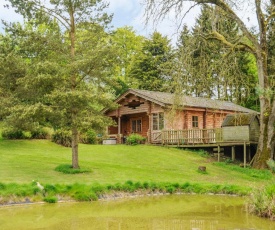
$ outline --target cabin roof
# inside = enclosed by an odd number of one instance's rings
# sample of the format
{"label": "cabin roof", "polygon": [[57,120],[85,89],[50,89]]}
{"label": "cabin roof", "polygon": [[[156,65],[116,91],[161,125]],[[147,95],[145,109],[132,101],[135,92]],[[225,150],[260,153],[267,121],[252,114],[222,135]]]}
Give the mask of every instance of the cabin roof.
{"label": "cabin roof", "polygon": [[239,112],[246,113],[256,113],[256,111],[249,109],[246,108],[228,101],[215,100],[213,99],[198,97],[185,96],[185,95],[176,96],[175,94],[162,92],[144,90],[134,89],[130,89],[116,99],[117,104],[118,103],[129,94],[133,94],[137,96],[153,102],[160,105],[161,106],[168,106],[173,104],[177,102],[179,106],[193,107],[200,108],[205,108],[221,110],[226,110]]}
{"label": "cabin roof", "polygon": [[241,114],[228,114],[224,120],[222,124],[222,127],[233,126],[245,126],[249,125],[256,119],[258,119],[258,115],[255,113],[245,113]]}

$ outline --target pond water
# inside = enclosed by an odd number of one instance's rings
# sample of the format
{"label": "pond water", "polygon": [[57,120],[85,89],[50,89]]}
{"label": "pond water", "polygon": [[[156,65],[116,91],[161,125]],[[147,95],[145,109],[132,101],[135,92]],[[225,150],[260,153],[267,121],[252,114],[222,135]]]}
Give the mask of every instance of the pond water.
{"label": "pond water", "polygon": [[88,203],[69,203],[47,204],[38,204],[14,206],[6,206],[0,207],[0,230],[7,230],[43,229],[48,230],[62,229],[71,230],[101,229],[112,230],[145,229],[170,230],[253,230],[275,230],[275,223],[267,220],[250,215],[246,212],[245,198],[222,196],[200,195],[172,195],[170,196],[161,196],[120,199],[110,201],[99,201]]}

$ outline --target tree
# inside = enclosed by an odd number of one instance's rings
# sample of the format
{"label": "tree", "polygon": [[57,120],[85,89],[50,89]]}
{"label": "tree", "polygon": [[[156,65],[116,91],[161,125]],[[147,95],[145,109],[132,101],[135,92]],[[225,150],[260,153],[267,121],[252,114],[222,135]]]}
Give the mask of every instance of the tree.
{"label": "tree", "polygon": [[141,51],[137,53],[132,61],[130,72],[130,76],[135,80],[134,86],[140,89],[160,91],[164,91],[169,90],[169,83],[171,79],[169,75],[167,70],[171,68],[171,61],[173,57],[173,51],[169,41],[167,37],[163,37],[159,32],[154,32],[150,37],[150,38],[145,40],[142,46]]}
{"label": "tree", "polygon": [[130,87],[132,87],[131,83],[132,81],[130,74],[131,64],[134,57],[136,55],[140,52],[142,45],[143,40],[144,41],[144,37],[136,34],[132,27],[125,26],[127,27],[117,28],[112,34],[112,41],[114,46],[116,50],[117,59],[117,63],[114,67],[114,75],[117,82],[120,86],[120,88],[116,87],[117,91],[117,95],[121,94]]}
{"label": "tree", "polygon": [[247,94],[251,99],[256,80],[253,68],[256,63],[251,55],[244,52],[232,52],[228,53],[228,48],[218,41],[213,40],[207,41],[203,38],[212,32],[212,27],[215,27],[218,32],[226,35],[228,39],[233,40],[238,39],[238,27],[233,20],[227,20],[222,16],[222,12],[211,6],[204,5],[202,8],[201,13],[196,20],[196,22],[190,32],[185,25],[178,42],[178,59],[184,59],[180,65],[188,71],[189,75],[182,83],[184,86],[184,90],[194,95],[234,101],[236,103],[245,105],[248,100]]}
{"label": "tree", "polygon": [[[26,89],[27,95],[31,95],[28,90],[36,92],[40,90],[40,97],[35,99],[30,97],[28,100],[33,102],[32,106],[39,104],[52,115],[49,119],[55,127],[69,128],[72,134],[72,168],[79,168],[78,157],[78,150],[79,134],[81,130],[91,126],[92,123],[103,124],[103,118],[99,112],[100,108],[110,103],[111,96],[105,93],[107,86],[110,81],[108,73],[111,68],[112,50],[109,39],[104,30],[112,18],[102,11],[108,6],[102,0],[52,0],[42,3],[38,0],[29,0],[25,1],[17,0],[10,0],[11,5],[28,20],[32,24],[31,33],[34,37],[32,45],[29,33],[25,40],[28,41],[30,46],[25,57],[28,61],[29,65],[28,72],[21,82],[24,89]],[[57,26],[58,28],[47,29],[42,33],[37,31],[37,27],[46,27],[50,23]],[[48,31],[56,31],[55,41],[52,41],[48,35]],[[51,41],[58,43],[49,49],[44,49]],[[24,29],[17,31],[11,29],[11,33],[22,35]],[[25,103],[20,109],[29,108],[30,105]],[[42,80],[46,78],[48,85]]]}
{"label": "tree", "polygon": [[[234,41],[228,41],[227,37],[219,33],[214,26],[211,33],[206,38],[220,41],[233,51],[245,51],[251,53],[255,58],[257,63],[258,83],[258,88],[260,104],[260,135],[255,159],[253,163],[253,167],[258,168],[266,168],[267,166],[266,161],[270,158],[274,158],[275,140],[275,102],[274,85],[272,85],[270,75],[268,75],[268,59],[269,55],[268,50],[268,29],[275,16],[275,0],[266,1],[256,0],[253,3],[249,1],[245,2],[241,1],[207,0],[171,0],[163,1],[147,0],[147,15],[153,15],[159,19],[163,18],[169,12],[174,9],[179,15],[187,5],[186,2],[192,2],[196,5],[200,5],[205,4],[209,5],[213,4],[225,13],[223,14],[236,22],[241,32],[238,39]],[[244,4],[246,8],[250,4],[255,17],[257,18],[259,32],[257,37],[248,27],[245,23],[238,15],[237,9],[241,4]],[[265,7],[266,5],[270,6],[268,12]]]}

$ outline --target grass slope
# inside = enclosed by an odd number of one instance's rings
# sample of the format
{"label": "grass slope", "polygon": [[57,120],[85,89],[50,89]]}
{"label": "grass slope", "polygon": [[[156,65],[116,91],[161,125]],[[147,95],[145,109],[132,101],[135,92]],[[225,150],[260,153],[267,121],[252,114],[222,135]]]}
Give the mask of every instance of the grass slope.
{"label": "grass slope", "polygon": [[[257,171],[249,169],[237,169],[220,163],[216,164],[201,156],[194,152],[170,148],[141,145],[136,146],[116,145],[109,146],[103,145],[79,145],[79,162],[81,167],[91,170],[91,173],[69,175],[63,174],[54,170],[59,164],[71,164],[71,152],[70,148],[61,147],[49,141],[43,140],[21,140],[17,141],[5,140],[0,140],[0,182],[5,183],[30,183],[34,180],[38,180],[40,183],[63,184],[70,184],[74,183],[91,184],[97,183],[102,184],[108,184],[123,183],[129,180],[136,182],[162,182],[181,183],[188,182],[205,184],[209,183],[218,184],[232,184],[251,187],[258,187],[270,183],[274,183],[274,179],[268,171]],[[202,174],[197,171],[199,165],[203,165],[207,167],[207,174]]]}

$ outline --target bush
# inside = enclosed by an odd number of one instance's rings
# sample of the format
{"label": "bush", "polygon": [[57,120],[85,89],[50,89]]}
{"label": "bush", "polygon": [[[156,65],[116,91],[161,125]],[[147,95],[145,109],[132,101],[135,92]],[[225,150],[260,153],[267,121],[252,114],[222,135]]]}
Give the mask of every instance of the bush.
{"label": "bush", "polygon": [[2,132],[2,137],[5,139],[25,139],[25,138],[24,134],[22,130],[7,128],[8,129],[3,129]]}
{"label": "bush", "polygon": [[93,130],[88,130],[86,133],[82,134],[81,134],[80,138],[80,142],[86,144],[96,144],[97,142],[97,136],[95,131]]}
{"label": "bush", "polygon": [[264,188],[254,190],[250,197],[249,202],[248,200],[249,208],[250,212],[262,217],[268,218],[272,220],[275,220],[275,185],[271,185]]}
{"label": "bush", "polygon": [[71,137],[72,135],[70,131],[61,129],[57,129],[59,130],[56,130],[52,136],[52,141],[60,145],[67,147],[71,147],[72,145],[72,139]]}
{"label": "bush", "polygon": [[126,139],[126,144],[131,145],[135,145],[140,144],[144,142],[145,142],[146,138],[141,136],[142,135],[136,134],[133,134],[129,135]]}
{"label": "bush", "polygon": [[7,129],[3,129],[2,133],[2,137],[5,139],[46,139],[49,135],[48,131],[45,131],[47,130],[43,128],[35,129],[37,130],[27,131],[23,131],[19,129],[13,128],[5,128]]}
{"label": "bush", "polygon": [[34,139],[47,139],[50,135],[48,131],[47,132],[46,128],[41,128],[31,131],[31,138]]}

